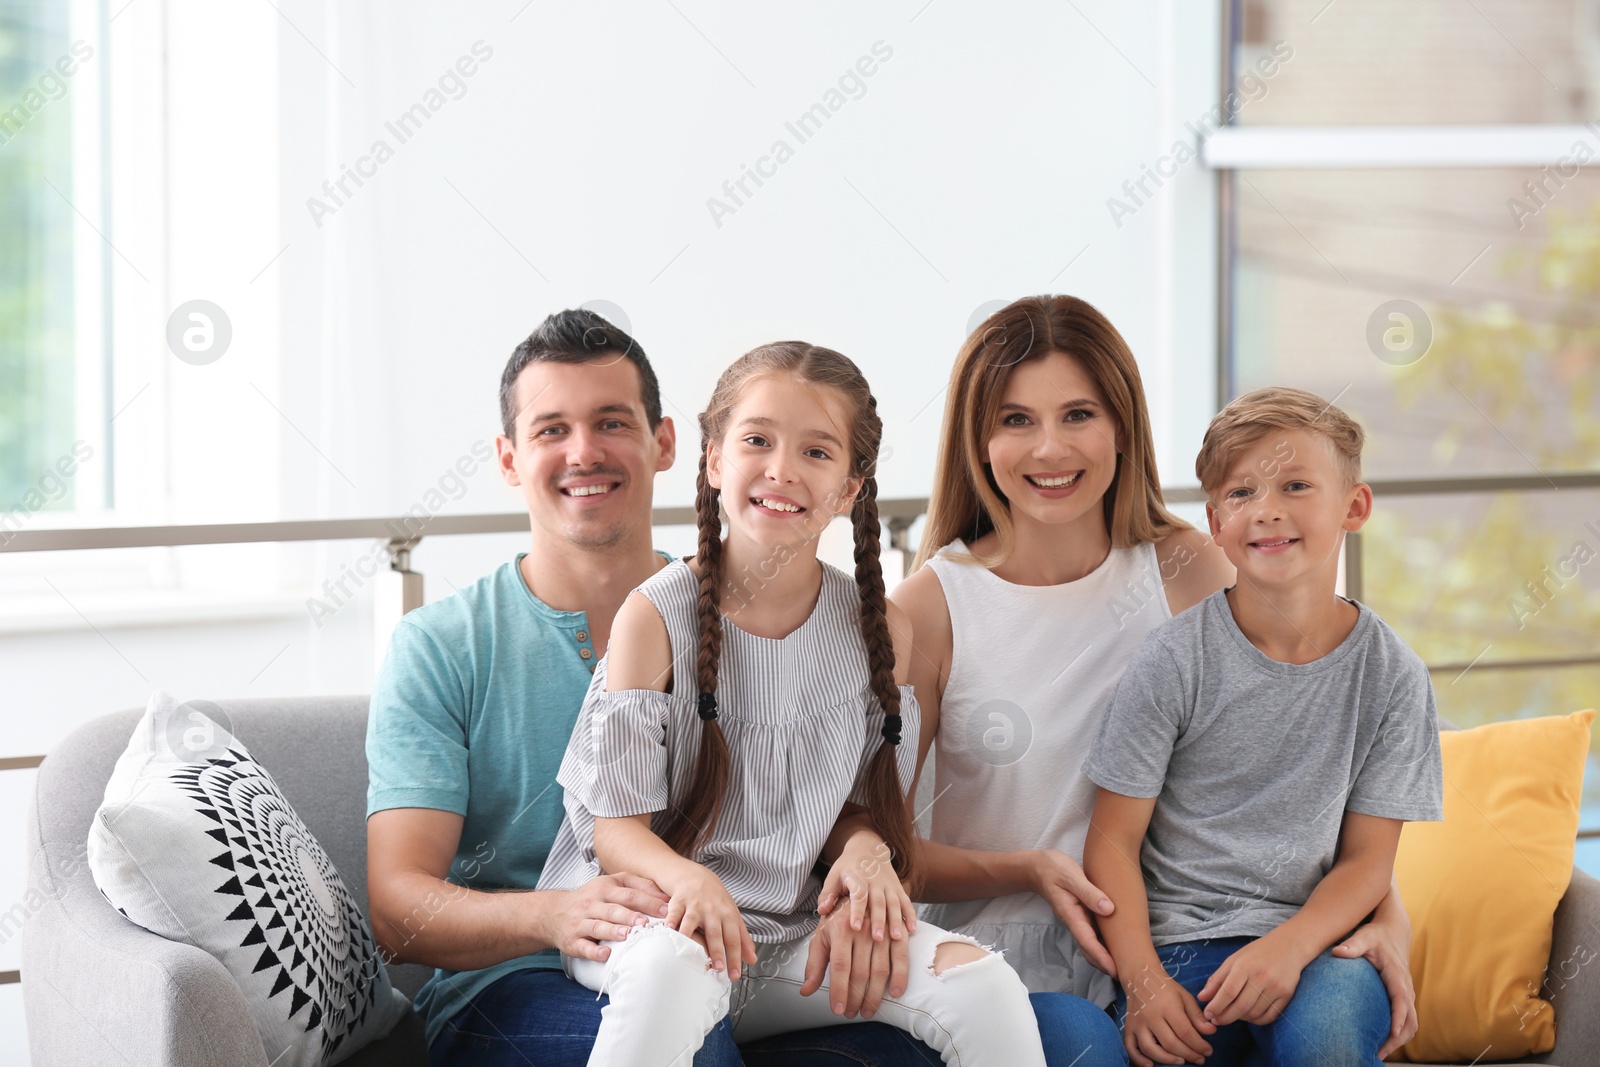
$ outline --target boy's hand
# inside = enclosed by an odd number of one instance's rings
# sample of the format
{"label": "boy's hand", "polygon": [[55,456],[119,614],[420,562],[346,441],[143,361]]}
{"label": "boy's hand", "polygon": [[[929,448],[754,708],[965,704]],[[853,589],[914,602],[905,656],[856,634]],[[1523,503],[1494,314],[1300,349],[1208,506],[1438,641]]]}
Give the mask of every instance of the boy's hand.
{"label": "boy's hand", "polygon": [[1374,921],[1361,927],[1331,951],[1338,958],[1365,958],[1377,969],[1390,997],[1392,1022],[1390,1035],[1378,1053],[1379,1059],[1385,1059],[1416,1035],[1418,1027],[1413,979],[1409,969],[1409,954],[1411,938],[1409,924]]}
{"label": "boy's hand", "polygon": [[694,937],[698,930],[704,935],[701,939],[714,971],[726,971],[731,980],[740,978],[740,963],[757,963],[756,950],[738,908],[717,876],[699,864],[687,863],[684,872],[673,877],[667,888],[671,895],[665,923],[686,936]]}
{"label": "boy's hand", "polygon": [[1276,1020],[1289,1002],[1298,984],[1304,965],[1292,951],[1269,934],[1249,943],[1227,958],[1212,975],[1197,997],[1207,1004],[1204,1017],[1220,1027],[1239,1020],[1259,1025],[1266,1025]]}
{"label": "boy's hand", "polygon": [[1158,968],[1143,974],[1139,980],[1125,985],[1128,1001],[1124,1032],[1124,1043],[1131,1062],[1137,1067],[1151,1067],[1155,1064],[1203,1064],[1213,1048],[1205,1038],[1216,1031],[1216,1027],[1206,1020],[1198,1003],[1182,986]]}

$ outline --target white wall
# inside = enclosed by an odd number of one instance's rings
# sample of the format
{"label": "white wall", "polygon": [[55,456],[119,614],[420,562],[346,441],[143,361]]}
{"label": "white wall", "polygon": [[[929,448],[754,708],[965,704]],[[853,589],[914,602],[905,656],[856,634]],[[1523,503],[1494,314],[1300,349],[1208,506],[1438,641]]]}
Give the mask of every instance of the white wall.
{"label": "white wall", "polygon": [[[1069,291],[1095,302],[1124,330],[1144,366],[1172,471],[1187,465],[1194,420],[1208,415],[1214,360],[1212,179],[1193,162],[1168,186],[1169,196],[1115,227],[1105,204],[1216,98],[1215,5],[1044,4],[1010,7],[1005,18],[947,3],[887,9],[845,4],[797,6],[786,12],[703,5],[534,5],[508,24],[503,10],[469,16],[411,4],[410,15],[320,23],[331,59],[358,90],[300,40],[283,41],[282,197],[285,376],[292,419],[327,433],[320,443],[355,487],[296,440],[285,451],[284,511],[291,514],[363,514],[406,507],[478,438],[493,432],[497,375],[512,347],[548,311],[602,297],[622,307],[661,374],[669,414],[691,423],[720,369],[752,344],[793,335],[835,346],[861,363],[880,394],[894,456],[880,476],[885,495],[921,495],[928,489],[944,377],[978,305],[1034,292]],[[480,39],[494,56],[404,145],[384,128]],[[879,41],[890,57],[808,142],[785,129]],[[381,137],[396,151],[345,205],[314,227],[304,201]],[[783,139],[795,152],[736,212],[714,220],[706,201]],[[657,483],[660,503],[691,500],[693,465],[682,463]],[[507,498],[492,478],[480,478],[460,507],[500,509]],[[294,17],[316,38],[317,8],[303,3]],[[327,116],[335,131],[317,137],[306,120]]]}

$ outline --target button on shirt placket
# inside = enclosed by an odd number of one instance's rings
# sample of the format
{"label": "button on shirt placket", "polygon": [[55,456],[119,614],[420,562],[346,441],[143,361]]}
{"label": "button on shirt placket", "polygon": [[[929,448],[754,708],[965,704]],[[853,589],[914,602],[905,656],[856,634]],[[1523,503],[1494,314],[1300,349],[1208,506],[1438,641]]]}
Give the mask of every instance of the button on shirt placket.
{"label": "button on shirt placket", "polygon": [[593,648],[588,644],[589,636],[587,630],[581,629],[574,632],[575,639],[580,643],[579,656],[587,663],[589,671],[592,673],[595,669]]}

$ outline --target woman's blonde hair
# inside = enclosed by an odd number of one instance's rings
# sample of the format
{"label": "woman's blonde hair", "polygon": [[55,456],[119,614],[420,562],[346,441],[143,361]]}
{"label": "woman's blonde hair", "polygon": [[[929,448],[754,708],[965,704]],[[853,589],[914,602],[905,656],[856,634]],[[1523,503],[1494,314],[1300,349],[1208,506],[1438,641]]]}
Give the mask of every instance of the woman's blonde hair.
{"label": "woman's blonde hair", "polygon": [[1150,421],[1137,365],[1123,337],[1095,307],[1075,297],[1042,295],[1020,299],[991,315],[964,342],[952,370],[929,510],[914,568],[920,567],[943,546],[959,538],[970,544],[991,531],[997,533],[998,549],[978,557],[985,566],[999,566],[1015,548],[1015,536],[1008,505],[981,456],[998,423],[1000,406],[1010,375],[1019,364],[1060,352],[1076,360],[1096,383],[1114,415],[1121,439],[1114,478],[1103,499],[1104,519],[1114,547],[1126,547],[1158,540],[1176,531],[1193,528],[1164,507],[1157,473]]}

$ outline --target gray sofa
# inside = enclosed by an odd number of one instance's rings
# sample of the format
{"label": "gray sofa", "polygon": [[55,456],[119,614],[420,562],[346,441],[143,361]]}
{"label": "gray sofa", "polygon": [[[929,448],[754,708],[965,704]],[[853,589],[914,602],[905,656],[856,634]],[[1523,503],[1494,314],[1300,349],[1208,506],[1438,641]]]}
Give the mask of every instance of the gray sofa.
{"label": "gray sofa", "polygon": [[[38,1067],[118,1063],[245,1067],[269,1067],[239,988],[209,954],[149,933],[116,913],[99,892],[83,859],[85,840],[111,771],[142,712],[130,710],[107,715],[73,732],[41,766],[28,827],[30,900],[41,902],[24,927],[22,977],[32,1061]],[[287,798],[324,847],[359,901],[366,901],[365,789],[367,778],[364,750],[367,697],[231,700],[220,703],[238,737],[273,775]],[[1600,1067],[1600,903],[1600,882],[1577,871],[1557,913],[1549,988],[1558,1019],[1558,1044],[1551,1054],[1528,1061],[1574,1067]],[[353,1065],[424,1065],[426,1059],[420,1020],[412,1013],[389,1037],[345,1061]],[[419,966],[391,965],[388,970],[395,987],[413,996],[430,972]]]}
{"label": "gray sofa", "polygon": [[[119,1064],[170,1064],[185,1067],[269,1067],[264,1049],[239,988],[222,965],[204,951],[154,935],[119,915],[100,893],[83,858],[89,827],[113,768],[143,711],[137,709],[106,715],[76,730],[41,765],[28,826],[29,884],[45,901],[24,926],[21,968],[29,1042],[34,1067]],[[366,697],[219,701],[238,738],[271,773],[289,802],[321,843],[357,899],[366,905]],[[426,1067],[426,1049],[420,1018],[411,1012],[387,1039],[369,1046],[345,1062],[356,1067]],[[415,965],[390,965],[392,984],[411,997],[432,972]]]}

